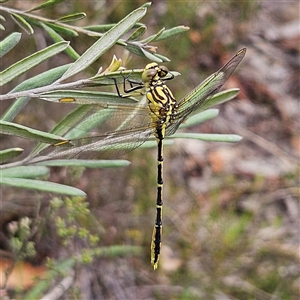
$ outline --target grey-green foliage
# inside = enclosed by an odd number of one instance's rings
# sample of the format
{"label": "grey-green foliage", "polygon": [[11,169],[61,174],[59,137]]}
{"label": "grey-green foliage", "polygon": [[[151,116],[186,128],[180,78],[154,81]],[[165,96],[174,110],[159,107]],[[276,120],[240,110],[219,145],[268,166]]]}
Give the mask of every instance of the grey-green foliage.
{"label": "grey-green foliage", "polygon": [[[1,184],[38,190],[49,191],[71,195],[78,195],[83,196],[84,192],[65,185],[53,184],[37,179],[42,175],[38,172],[30,172],[35,169],[39,170],[40,166],[30,166],[30,159],[38,155],[41,150],[49,145],[65,140],[62,136],[64,126],[59,124],[53,132],[49,133],[34,129],[12,122],[34,96],[49,101],[55,101],[66,96],[66,87],[70,90],[69,97],[76,97],[78,104],[91,104],[94,98],[99,103],[112,103],[121,99],[115,95],[103,92],[92,92],[83,89],[90,84],[91,80],[74,81],[67,85],[63,84],[62,80],[70,77],[84,70],[112,47],[117,44],[136,54],[146,57],[150,55],[152,59],[158,62],[163,61],[163,56],[153,52],[154,47],[150,46],[147,40],[138,40],[145,34],[147,26],[139,22],[146,13],[151,3],[146,3],[126,16],[116,24],[96,25],[92,28],[84,28],[69,24],[87,16],[81,12],[62,16],[57,20],[53,20],[42,17],[34,12],[54,5],[62,1],[47,1],[26,11],[17,10],[6,6],[0,6],[1,12],[10,16],[21,29],[30,35],[34,35],[37,27],[42,28],[49,37],[53,40],[53,44],[14,63],[0,73],[0,85],[4,86],[23,74],[27,74],[30,70],[62,52],[75,61],[70,64],[57,67],[27,79],[6,94],[0,96],[1,101],[10,101],[15,100],[1,118],[0,129],[1,133],[33,140],[40,143],[26,159],[8,163],[22,153],[23,149],[18,147],[0,150]],[[49,165],[67,165],[91,167],[114,167],[125,166],[129,163],[123,160],[106,162],[102,160],[98,161],[78,160],[57,160],[57,164],[53,159]],[[81,33],[97,39],[81,56],[71,47],[67,39],[78,36]],[[23,35],[19,32],[13,32],[0,42],[0,57],[7,58],[12,49],[16,48]],[[113,80],[108,80],[109,73],[95,81],[98,86],[112,84]],[[79,106],[70,116],[79,123],[82,116],[82,110]],[[179,34],[189,28],[179,25],[176,30]],[[122,98],[122,103],[132,103],[136,101],[128,97],[126,101]],[[4,30],[6,18],[1,16],[1,25]],[[166,31],[165,38],[173,37],[174,33]],[[155,42],[161,34],[151,38],[151,42]],[[118,71],[116,75],[118,81],[123,80]],[[133,28],[127,39],[123,36]],[[50,163],[48,158],[44,158],[44,164]],[[71,92],[78,93],[74,96]],[[32,176],[28,177],[29,172]]]}
{"label": "grey-green foliage", "polygon": [[[34,35],[36,27],[42,28],[49,37],[53,40],[53,44],[14,63],[0,73],[0,85],[4,86],[21,75],[26,74],[35,67],[43,62],[52,58],[63,52],[72,59],[73,63],[59,66],[27,79],[15,87],[8,93],[0,96],[0,101],[9,101],[16,100],[0,119],[0,133],[11,135],[33,140],[39,143],[25,159],[8,163],[24,151],[18,146],[0,151],[0,168],[2,184],[31,189],[83,196],[84,192],[65,185],[50,183],[40,180],[37,172],[35,177],[26,177],[24,169],[18,173],[19,177],[9,175],[4,170],[17,167],[30,168],[39,168],[32,165],[37,163],[47,165],[94,167],[116,167],[129,165],[127,161],[111,161],[103,165],[103,161],[73,160],[53,160],[49,163],[51,156],[40,156],[45,148],[51,148],[53,144],[65,143],[67,147],[69,143],[65,136],[70,128],[75,127],[71,136],[79,137],[94,126],[102,123],[101,117],[95,122],[95,118],[87,118],[88,113],[95,111],[93,105],[104,108],[110,106],[116,108],[120,105],[129,105],[134,110],[136,99],[131,97],[121,98],[118,95],[101,91],[90,91],[85,87],[94,86],[100,87],[114,84],[112,78],[119,83],[123,82],[125,75],[134,80],[140,80],[143,69],[119,72],[122,62],[114,57],[111,64],[106,70],[86,79],[72,80],[73,76],[84,70],[115,45],[121,46],[133,53],[156,62],[168,61],[168,58],[156,52],[156,48],[152,43],[171,38],[186,31],[189,27],[179,26],[169,29],[162,29],[158,32],[148,37],[141,39],[146,32],[147,26],[139,22],[149,9],[149,2],[131,12],[116,24],[95,25],[84,28],[72,25],[69,23],[85,17],[85,13],[77,13],[61,17],[57,20],[52,20],[33,14],[35,10],[44,8],[61,1],[46,1],[46,2],[25,12],[16,10],[8,7],[0,6],[0,10],[10,15],[13,19],[27,34]],[[32,98],[55,102],[62,102],[60,99],[76,101],[77,107],[68,115],[60,121],[50,133],[14,123],[13,121]],[[67,37],[77,37],[80,33],[92,37],[96,40],[81,56],[71,47]],[[13,32],[1,42],[0,57],[7,57],[12,49],[16,48],[21,38],[21,33]],[[183,137],[207,140],[237,141],[240,137],[232,136],[222,136],[190,135],[178,134],[179,139]],[[211,99],[205,108],[232,99],[239,91],[235,89],[217,95]],[[199,123],[216,115],[216,110],[204,114],[201,112],[185,125]],[[116,144],[108,142],[105,149],[109,146],[119,148]],[[103,119],[103,123],[109,117],[109,113]],[[172,75],[178,75],[175,71]],[[58,155],[51,158],[59,158]],[[67,83],[63,80],[69,79]]]}

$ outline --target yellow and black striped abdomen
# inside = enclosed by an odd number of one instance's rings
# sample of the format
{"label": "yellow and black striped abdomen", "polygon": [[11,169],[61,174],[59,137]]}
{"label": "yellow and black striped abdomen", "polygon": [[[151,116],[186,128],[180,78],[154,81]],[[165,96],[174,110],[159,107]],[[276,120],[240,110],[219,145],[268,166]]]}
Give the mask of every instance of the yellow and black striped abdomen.
{"label": "yellow and black striped abdomen", "polygon": [[166,129],[170,123],[174,119],[173,115],[175,114],[177,107],[176,101],[172,93],[162,79],[169,73],[165,67],[161,68],[156,63],[152,63],[147,65],[145,69],[143,78],[145,79],[146,95],[148,102],[149,113],[154,125],[154,133],[157,143],[157,187],[156,210],[156,218],[152,236],[151,249],[151,263],[155,270],[158,266],[160,254],[162,231],[162,217],[163,195],[163,143],[166,133]]}

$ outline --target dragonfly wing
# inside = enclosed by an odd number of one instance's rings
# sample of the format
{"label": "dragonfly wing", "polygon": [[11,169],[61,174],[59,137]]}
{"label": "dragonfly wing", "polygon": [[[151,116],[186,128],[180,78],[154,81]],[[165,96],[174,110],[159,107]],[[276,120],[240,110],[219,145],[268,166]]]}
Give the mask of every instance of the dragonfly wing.
{"label": "dragonfly wing", "polygon": [[200,84],[182,99],[178,103],[178,109],[173,122],[172,121],[167,130],[167,135],[170,135],[174,133],[182,122],[186,119],[189,114],[196,110],[200,108],[210,100],[213,95],[217,93],[234,71],[237,67],[244,57],[246,52],[246,48],[243,48],[233,57],[221,68],[216,72],[210,76]]}
{"label": "dragonfly wing", "polygon": [[70,158],[71,157],[83,158],[90,157],[104,157],[119,156],[136,148],[146,141],[153,132],[154,124],[149,115],[147,106],[129,105],[116,106],[114,105],[107,105],[106,108],[95,106],[91,109],[87,110],[87,113],[83,115],[82,119],[68,128],[68,122],[62,125],[66,128],[64,137],[68,139],[68,143],[60,143],[50,146],[39,154],[43,156],[48,156],[53,158],[64,157]]}
{"label": "dragonfly wing", "polygon": [[136,130],[132,132],[127,131],[122,134],[119,132],[116,134],[107,134],[102,136],[88,137],[78,139],[70,140],[68,144],[55,146],[56,145],[51,145],[48,149],[48,154],[41,153],[52,158],[64,157],[65,158],[102,158],[117,157],[122,155],[138,147],[146,141],[153,132],[153,129],[149,128],[145,128],[142,130]]}

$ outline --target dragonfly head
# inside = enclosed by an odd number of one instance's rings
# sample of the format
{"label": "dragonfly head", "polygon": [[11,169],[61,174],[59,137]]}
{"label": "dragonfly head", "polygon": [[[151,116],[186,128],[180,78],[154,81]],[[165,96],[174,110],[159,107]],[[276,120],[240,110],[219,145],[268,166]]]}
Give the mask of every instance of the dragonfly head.
{"label": "dragonfly head", "polygon": [[168,68],[164,66],[159,66],[157,63],[153,62],[148,64],[147,64],[142,74],[142,78],[143,82],[149,82],[153,80],[157,81],[158,80],[165,77],[169,72]]}

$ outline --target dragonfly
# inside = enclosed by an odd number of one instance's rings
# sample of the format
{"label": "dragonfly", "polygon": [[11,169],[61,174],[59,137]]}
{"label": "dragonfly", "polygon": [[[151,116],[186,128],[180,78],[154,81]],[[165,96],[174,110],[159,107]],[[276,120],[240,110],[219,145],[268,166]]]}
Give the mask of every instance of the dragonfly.
{"label": "dragonfly", "polygon": [[[157,176],[156,199],[156,214],[151,243],[151,265],[157,270],[161,249],[162,233],[163,181],[163,147],[165,138],[174,134],[180,125],[194,112],[209,102],[213,95],[217,93],[238,66],[246,54],[246,47],[236,53],[225,65],[202,82],[182,99],[177,101],[165,81],[175,78],[166,66],[160,66],[154,62],[147,64],[142,73],[141,81],[131,80],[129,75],[123,78],[124,95],[120,93],[116,80],[115,85],[119,97],[124,98],[138,92],[146,97],[146,104],[127,104],[83,105],[78,109],[82,109],[81,121],[84,117],[84,122],[78,122],[65,136],[66,140],[52,145],[49,156],[54,157],[60,156],[77,157],[90,152],[105,156],[113,153],[117,156],[137,148],[153,135],[157,145]],[[84,131],[88,136],[80,137]],[[126,89],[126,84],[130,83],[130,88]],[[100,127],[105,133],[100,133]]]}

